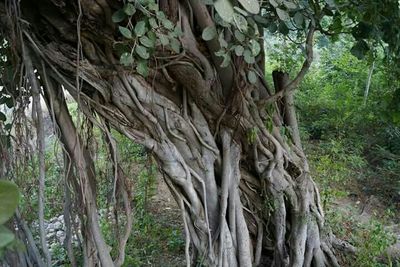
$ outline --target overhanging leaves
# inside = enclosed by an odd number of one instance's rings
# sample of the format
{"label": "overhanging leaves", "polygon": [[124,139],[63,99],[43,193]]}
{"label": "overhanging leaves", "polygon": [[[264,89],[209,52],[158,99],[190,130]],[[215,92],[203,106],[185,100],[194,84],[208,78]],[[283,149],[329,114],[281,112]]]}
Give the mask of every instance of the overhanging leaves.
{"label": "overhanging leaves", "polygon": [[126,14],[123,9],[116,11],[112,16],[112,20],[114,23],[118,23],[122,21],[126,18]]}
{"label": "overhanging leaves", "polygon": [[0,249],[5,247],[11,243],[14,239],[15,237],[13,233],[8,229],[5,226],[1,225],[0,226]]}
{"label": "overhanging leaves", "polygon": [[260,11],[260,6],[258,1],[256,0],[239,0],[239,3],[250,13],[254,14],[258,14]]}
{"label": "overhanging leaves", "polygon": [[217,36],[217,32],[215,27],[213,26],[209,26],[205,28],[202,33],[202,39],[206,41],[209,41],[213,39]]}
{"label": "overhanging leaves", "polygon": [[4,224],[6,222],[11,218],[14,213],[19,201],[19,191],[17,186],[13,183],[9,181],[1,180],[0,183],[0,204],[1,202],[0,209],[0,224]]}
{"label": "overhanging leaves", "polygon": [[234,10],[232,5],[230,1],[228,0],[218,0],[214,2],[214,7],[217,12],[222,19],[227,22],[230,23],[233,21],[234,14]]}

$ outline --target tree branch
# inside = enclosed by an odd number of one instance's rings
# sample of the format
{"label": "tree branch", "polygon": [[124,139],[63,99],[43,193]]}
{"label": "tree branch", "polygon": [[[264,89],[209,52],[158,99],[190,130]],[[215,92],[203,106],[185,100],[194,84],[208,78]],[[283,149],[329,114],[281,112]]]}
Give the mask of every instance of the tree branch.
{"label": "tree branch", "polygon": [[[234,71],[231,65],[225,67],[221,67],[222,62],[222,58],[215,55],[215,51],[216,52],[220,50],[220,45],[217,39],[213,37],[213,39],[207,42],[208,49],[209,49],[212,60],[219,76],[223,91],[225,97],[229,96],[233,86],[233,81]],[[194,15],[199,26],[202,31],[207,27],[215,27],[215,24],[205,4],[199,0],[189,0],[190,6],[192,7]]]}
{"label": "tree branch", "polygon": [[297,75],[292,81],[287,84],[283,90],[277,92],[273,95],[267,98],[258,101],[257,106],[260,108],[262,108],[267,104],[274,102],[288,93],[296,89],[308,71],[310,67],[313,60],[313,39],[315,31],[315,22],[311,19],[309,30],[307,35],[306,44],[306,58],[303,64],[301,69]]}

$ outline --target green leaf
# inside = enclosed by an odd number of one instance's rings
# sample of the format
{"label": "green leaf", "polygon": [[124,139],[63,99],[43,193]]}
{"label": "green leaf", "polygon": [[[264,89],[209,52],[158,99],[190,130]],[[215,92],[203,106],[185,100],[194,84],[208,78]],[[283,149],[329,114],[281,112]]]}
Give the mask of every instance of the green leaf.
{"label": "green leaf", "polygon": [[157,36],[155,32],[153,31],[149,31],[148,30],[147,35],[151,42],[152,40],[153,44],[153,48],[155,45],[157,40]]}
{"label": "green leaf", "polygon": [[137,36],[139,37],[145,34],[146,30],[146,22],[142,20],[142,21],[137,22],[137,24],[135,26],[134,31],[136,35]]}
{"label": "green leaf", "polygon": [[[269,0],[270,4],[274,7],[275,7],[275,8],[279,6],[278,0]],[[279,2],[281,2],[280,0]]]}
{"label": "green leaf", "polygon": [[257,40],[252,39],[249,43],[250,43],[250,45],[251,51],[253,56],[257,56],[260,52],[261,51],[261,47]]}
{"label": "green leaf", "polygon": [[248,26],[248,24],[246,18],[240,14],[236,13],[234,15],[234,21],[239,30],[243,32],[247,32]]}
{"label": "green leaf", "polygon": [[150,3],[148,6],[148,8],[152,11],[158,11],[159,9],[159,7],[157,3]]}
{"label": "green leaf", "polygon": [[147,77],[149,72],[148,66],[148,62],[144,60],[140,60],[142,61],[139,61],[136,67],[136,71],[141,75],[144,77]]}
{"label": "green leaf", "polygon": [[158,25],[155,19],[156,18],[149,18],[149,24],[153,29],[158,28]]}
{"label": "green leaf", "polygon": [[7,228],[3,225],[0,225],[0,250],[8,245],[13,241],[15,237],[13,233]]}
{"label": "green leaf", "polygon": [[213,54],[216,54],[214,55],[218,56],[223,57],[226,53],[226,51],[222,49],[221,49]]}
{"label": "green leaf", "polygon": [[0,204],[1,202],[0,209],[0,224],[3,224],[7,222],[13,215],[18,205],[19,199],[19,192],[18,188],[14,183],[9,181],[1,180],[0,183]]}
{"label": "green leaf", "polygon": [[220,66],[224,68],[228,66],[229,66],[230,62],[231,62],[231,58],[230,58],[229,54],[225,53],[224,55],[223,53],[223,60]]}
{"label": "green leaf", "polygon": [[13,98],[9,97],[7,98],[5,98],[5,103],[8,108],[10,108],[14,107],[14,103]]}
{"label": "green leaf", "polygon": [[222,57],[226,54],[225,50],[221,49],[222,50],[218,50],[218,51],[214,53],[217,57]]}
{"label": "green leaf", "polygon": [[273,22],[269,25],[268,29],[270,32],[271,33],[275,33],[276,32],[278,28],[276,24]]}
{"label": "green leaf", "polygon": [[144,59],[149,59],[150,55],[146,48],[144,46],[138,45],[135,47],[135,51],[137,55]]}
{"label": "green leaf", "polygon": [[126,14],[125,14],[124,10],[121,9],[112,14],[112,20],[114,23],[118,23],[122,21],[126,18]]}
{"label": "green leaf", "polygon": [[234,6],[234,10],[243,15],[243,16],[247,16],[250,14],[248,12],[244,10],[237,6]]}
{"label": "green leaf", "polygon": [[160,21],[164,19],[166,19],[165,13],[162,11],[156,11],[156,15],[157,19],[161,20]]}
{"label": "green leaf", "polygon": [[225,37],[223,32],[222,31],[219,35],[219,36],[218,40],[221,47],[226,48],[228,47],[228,44],[224,38]]}
{"label": "green leaf", "polygon": [[214,3],[214,7],[217,12],[222,19],[226,22],[231,23],[233,20],[234,14],[234,10],[231,2],[229,1],[231,0],[216,0]]}
{"label": "green leaf", "polygon": [[173,32],[176,37],[179,37],[183,35],[183,30],[182,32],[181,26],[180,28],[177,24],[177,27],[176,25]]}
{"label": "green leaf", "polygon": [[144,46],[148,48],[153,48],[155,45],[153,41],[148,37],[147,36],[143,36],[139,38],[140,43]]}
{"label": "green leaf", "polygon": [[269,24],[270,23],[268,19],[262,16],[258,15],[256,15],[255,17],[254,15],[254,20],[258,23],[265,27],[267,27]]}
{"label": "green leaf", "polygon": [[12,124],[10,123],[6,123],[8,124],[5,124],[4,128],[6,131],[10,131],[12,128]]}
{"label": "green leaf", "polygon": [[289,9],[296,9],[298,6],[294,3],[292,1],[288,1],[286,0],[284,1],[283,2],[284,6]]}
{"label": "green leaf", "polygon": [[259,1],[255,0],[239,0],[239,3],[250,13],[254,14],[258,14],[260,12],[260,8]]}
{"label": "green leaf", "polygon": [[168,45],[169,43],[169,39],[166,35],[162,34],[159,34],[157,35],[159,40],[160,40],[160,43],[164,46]]}
{"label": "green leaf", "polygon": [[221,18],[221,16],[217,13],[215,13],[214,18],[214,20],[216,24],[221,26],[227,28],[231,26],[229,22],[227,22]]}
{"label": "green leaf", "polygon": [[202,39],[206,41],[209,41],[213,39],[217,36],[217,32],[215,26],[209,26],[205,28],[204,29],[202,33]]}
{"label": "green leaf", "polygon": [[123,11],[124,11],[126,15],[131,16],[134,14],[135,14],[136,10],[133,4],[129,3],[128,3],[124,6]]}
{"label": "green leaf", "polygon": [[254,35],[258,36],[259,34],[259,27],[256,22],[252,17],[247,17],[246,19],[248,23],[248,24],[252,29],[250,30],[254,30]]}
{"label": "green leaf", "polygon": [[249,70],[249,72],[247,74],[248,81],[252,84],[255,84],[257,81],[257,76],[255,72],[251,70]]}
{"label": "green leaf", "polygon": [[6,121],[7,119],[4,113],[0,112],[0,121]]}
{"label": "green leaf", "polygon": [[300,12],[296,12],[294,16],[294,21],[297,27],[302,28],[304,27],[304,17],[302,13]]}
{"label": "green leaf", "polygon": [[174,25],[171,21],[167,19],[164,19],[161,21],[163,25],[166,29],[170,30],[174,29]]}
{"label": "green leaf", "polygon": [[336,5],[335,0],[325,0],[326,3],[331,7],[335,7]]}
{"label": "green leaf", "polygon": [[287,35],[289,33],[289,29],[286,25],[284,21],[281,21],[278,28],[279,32],[283,34],[283,35]]}
{"label": "green leaf", "polygon": [[245,40],[245,35],[238,30],[237,29],[234,31],[234,35],[236,39],[240,42],[244,42]]}
{"label": "green leaf", "polygon": [[125,27],[119,26],[119,30],[120,32],[125,38],[132,39],[132,33],[130,29],[129,31],[129,29]]}
{"label": "green leaf", "polygon": [[125,65],[123,66],[128,66],[132,65],[133,61],[133,57],[132,57],[131,53],[126,52],[122,54],[121,53],[120,60],[120,64]]}
{"label": "green leaf", "polygon": [[254,56],[253,56],[251,51],[247,49],[245,49],[243,53],[244,59],[246,63],[251,64],[255,63],[255,59]]}
{"label": "green leaf", "polygon": [[286,11],[279,8],[276,8],[276,11],[279,18],[283,21],[287,20],[289,19],[289,15]]}
{"label": "green leaf", "polygon": [[174,38],[170,38],[170,46],[175,53],[180,53],[180,47],[181,45],[178,39]]}
{"label": "green leaf", "polygon": [[236,55],[238,56],[242,56],[244,51],[244,47],[240,45],[236,45],[234,50]]}

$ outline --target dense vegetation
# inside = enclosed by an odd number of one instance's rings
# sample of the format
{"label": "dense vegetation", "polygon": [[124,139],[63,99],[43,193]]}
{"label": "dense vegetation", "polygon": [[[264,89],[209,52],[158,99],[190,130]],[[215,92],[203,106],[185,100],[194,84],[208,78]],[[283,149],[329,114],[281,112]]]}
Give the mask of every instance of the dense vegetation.
{"label": "dense vegetation", "polygon": [[[347,266],[395,266],[398,261],[385,254],[386,249],[395,242],[398,234],[391,231],[389,225],[399,223],[400,199],[400,129],[398,92],[399,80],[393,77],[394,68],[380,55],[372,55],[360,61],[349,52],[349,41],[345,39],[339,42],[327,42],[319,48],[320,59],[313,67],[303,83],[296,97],[303,140],[307,140],[305,146],[316,180],[321,187],[321,195],[329,225],[340,238],[347,240],[359,249],[354,258],[349,258],[345,261]],[[373,216],[364,221],[361,215],[372,195],[380,200],[371,205],[380,205],[371,210]],[[349,198],[353,201],[342,201]],[[365,94],[368,86],[369,92]],[[372,73],[369,84],[371,69]]]}
{"label": "dense vegetation", "polygon": [[[295,1],[271,0],[264,2],[242,0],[190,1],[183,3],[175,0],[145,1],[79,0],[75,3],[62,0],[41,0],[37,2],[7,0],[0,2],[0,56],[0,153],[1,159],[0,178],[14,181],[0,181],[0,256],[4,263],[13,266],[179,266],[183,265],[206,266],[398,266],[399,258],[391,249],[399,234],[400,176],[400,68],[395,64],[400,57],[400,29],[394,26],[400,21],[399,1]],[[169,204],[169,198],[175,198],[176,204]],[[13,215],[19,199],[18,211]]]}

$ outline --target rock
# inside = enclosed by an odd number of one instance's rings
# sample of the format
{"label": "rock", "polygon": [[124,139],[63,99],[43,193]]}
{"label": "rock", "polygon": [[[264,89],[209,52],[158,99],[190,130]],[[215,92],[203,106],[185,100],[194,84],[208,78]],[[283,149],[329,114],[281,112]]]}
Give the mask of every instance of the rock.
{"label": "rock", "polygon": [[361,202],[360,208],[361,206],[360,217],[360,221],[365,223],[369,221],[372,217],[373,216],[380,213],[385,210],[385,206],[381,203],[377,197],[373,195],[372,195],[366,200],[364,206]]}
{"label": "rock", "polygon": [[392,262],[400,261],[400,224],[394,224],[390,226],[385,227],[387,228],[385,229],[393,233],[394,233],[397,240],[395,244],[391,245],[386,251],[385,253],[389,259],[391,259]]}
{"label": "rock", "polygon": [[367,200],[364,205],[361,212],[363,214],[373,214],[379,211],[381,211],[381,208],[384,207],[377,197],[373,195],[371,195]]}
{"label": "rock", "polygon": [[47,239],[51,239],[55,236],[55,232],[51,232],[47,234],[46,237]]}
{"label": "rock", "polygon": [[58,215],[58,221],[62,222],[63,224],[64,220],[64,215],[60,215],[59,217]]}
{"label": "rock", "polygon": [[397,243],[389,247],[386,251],[387,254],[390,259],[395,262],[400,260],[400,242],[397,242]]}
{"label": "rock", "polygon": [[61,222],[57,221],[54,223],[54,228],[57,229],[62,229],[62,225],[63,226]]}
{"label": "rock", "polygon": [[55,228],[53,224],[49,224],[48,229],[47,227],[47,232],[55,232]]}
{"label": "rock", "polygon": [[62,238],[60,237],[64,236],[64,232],[62,231],[57,231],[56,234],[57,238]]}

